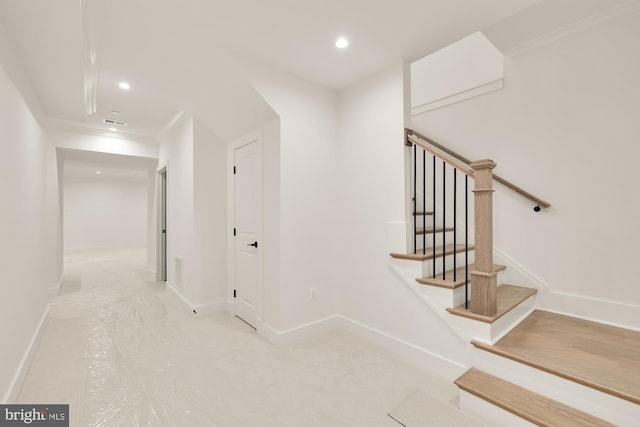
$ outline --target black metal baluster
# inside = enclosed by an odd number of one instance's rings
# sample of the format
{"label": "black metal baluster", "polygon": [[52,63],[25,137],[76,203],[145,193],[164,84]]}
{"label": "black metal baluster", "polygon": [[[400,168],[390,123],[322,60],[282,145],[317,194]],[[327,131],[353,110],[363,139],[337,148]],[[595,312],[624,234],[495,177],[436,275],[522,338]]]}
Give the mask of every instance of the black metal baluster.
{"label": "black metal baluster", "polygon": [[436,220],[435,216],[436,208],[436,157],[434,154],[433,159],[433,203],[432,207],[433,211],[432,216],[432,278],[436,278],[436,246],[436,234],[435,236]]}
{"label": "black metal baluster", "polygon": [[468,270],[469,267],[468,262],[468,175],[465,175],[465,308],[468,309],[468,285],[469,287]]}
{"label": "black metal baluster", "polygon": [[442,209],[443,215],[442,222],[443,226],[442,237],[443,248],[442,265],[443,270],[442,273],[442,279],[445,280],[446,276],[446,249],[445,251],[446,243],[446,231],[445,233],[446,227],[446,164],[444,160],[442,164],[443,170],[443,200]]}
{"label": "black metal baluster", "polygon": [[423,209],[423,223],[422,221],[423,229],[423,255],[426,254],[426,232],[427,234],[426,227],[426,150],[423,150]]}
{"label": "black metal baluster", "polygon": [[[455,167],[453,170],[453,210],[454,208],[453,217],[454,228],[453,233],[453,239],[454,251],[455,251],[457,240],[457,220],[456,222],[457,216],[457,170]],[[453,281],[455,282],[457,278],[456,276],[457,260],[457,253],[454,252],[453,267]]]}
{"label": "black metal baluster", "polygon": [[416,190],[417,176],[417,145],[413,143],[413,253],[416,254],[417,252],[416,224],[417,218],[417,203],[416,194],[417,188]]}

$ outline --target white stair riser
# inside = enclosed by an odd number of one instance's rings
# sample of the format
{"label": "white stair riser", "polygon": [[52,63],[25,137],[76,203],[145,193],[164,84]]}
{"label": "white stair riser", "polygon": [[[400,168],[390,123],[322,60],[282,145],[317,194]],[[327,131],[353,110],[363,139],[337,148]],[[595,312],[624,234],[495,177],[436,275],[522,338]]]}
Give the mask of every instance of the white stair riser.
{"label": "white stair riser", "polygon": [[[444,314],[447,308],[451,308],[460,305],[464,303],[464,287],[453,289],[443,288],[435,286],[420,284],[416,281],[417,290],[431,301],[435,305],[441,309]],[[470,286],[469,284],[469,297],[470,295]]]}
{"label": "white stair riser", "polygon": [[[421,275],[416,277],[431,277],[433,274],[433,259],[422,261],[416,261],[421,264]],[[446,269],[444,271],[452,270],[454,266],[453,254],[445,256],[444,268]],[[442,257],[438,257],[436,260],[435,267],[436,275],[442,275],[443,269],[443,264]],[[456,257],[456,266],[461,267],[465,265],[465,253],[459,253],[455,255]],[[473,251],[470,251],[468,255],[468,264],[472,266],[475,260]],[[469,277],[470,275],[470,270],[469,271]]]}
{"label": "white stair riser", "polygon": [[449,314],[452,326],[461,331],[465,334],[464,338],[469,342],[475,339],[492,345],[523,321],[535,308],[535,295],[532,295],[524,301],[494,322],[490,324],[471,319],[461,316]]}
{"label": "white stair riser", "polygon": [[472,354],[472,365],[488,373],[537,393],[614,424],[621,426],[637,426],[640,419],[640,406],[628,401],[577,383],[480,349],[473,347]]}
{"label": "white stair riser", "polygon": [[499,407],[483,399],[460,389],[459,400],[459,407],[461,411],[481,421],[485,422],[488,426],[497,427],[535,427],[535,425],[514,414]]}
{"label": "white stair riser", "polygon": [[[423,234],[417,234],[415,243],[417,248],[421,248],[425,247],[429,248],[433,246],[433,233],[427,233],[423,238]],[[456,244],[460,245],[464,245],[465,243],[463,231],[459,230],[458,229],[456,237]],[[453,244],[454,240],[453,231],[448,231],[444,234],[445,240],[445,244]],[[443,244],[443,233],[439,232],[435,234],[435,238],[436,246],[439,246]],[[470,247],[473,246],[473,236],[469,236],[469,241],[467,242]],[[428,222],[426,227],[430,228],[432,224]],[[420,223],[418,228],[422,228],[422,224]],[[440,228],[441,224],[440,224],[435,225]],[[410,243],[413,245],[413,238]]]}

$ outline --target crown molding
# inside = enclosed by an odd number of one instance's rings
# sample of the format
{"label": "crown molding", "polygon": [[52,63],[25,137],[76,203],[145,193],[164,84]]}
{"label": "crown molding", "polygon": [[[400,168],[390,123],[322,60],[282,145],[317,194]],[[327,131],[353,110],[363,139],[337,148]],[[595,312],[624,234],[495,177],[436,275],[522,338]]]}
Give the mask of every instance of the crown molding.
{"label": "crown molding", "polygon": [[504,55],[513,59],[527,54],[558,42],[573,35],[604,24],[622,16],[625,16],[640,11],[640,2],[636,0],[630,0],[602,11],[582,19],[519,44],[503,51]]}
{"label": "crown molding", "polygon": [[165,136],[181,121],[184,116],[185,112],[184,110],[179,110],[163,127],[154,137],[159,141]]}

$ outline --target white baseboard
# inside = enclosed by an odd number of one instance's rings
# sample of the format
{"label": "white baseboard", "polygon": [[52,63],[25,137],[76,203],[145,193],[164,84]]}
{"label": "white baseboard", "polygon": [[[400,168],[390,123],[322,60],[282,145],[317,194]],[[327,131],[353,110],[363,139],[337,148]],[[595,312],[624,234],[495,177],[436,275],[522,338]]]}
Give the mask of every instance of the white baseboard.
{"label": "white baseboard", "polygon": [[226,302],[213,302],[202,304],[193,304],[178,290],[171,284],[167,282],[167,289],[169,290],[169,294],[175,299],[183,310],[195,318],[199,318],[208,316],[226,311]]}
{"label": "white baseboard", "polygon": [[549,284],[517,261],[499,249],[494,248],[494,262],[506,265],[507,269],[502,273],[505,283],[510,283],[522,286],[534,287],[538,289],[536,304],[537,309],[543,310],[618,327],[640,331],[640,306],[605,300],[557,291],[553,291]]}
{"label": "white baseboard", "polygon": [[45,310],[31,339],[25,353],[5,395],[2,399],[2,404],[16,402],[25,379],[44,331],[49,319],[49,306]]}
{"label": "white baseboard", "polygon": [[640,331],[640,306],[627,304],[560,292],[549,291],[539,293],[536,305],[538,309],[618,327]]}
{"label": "white baseboard", "polygon": [[338,315],[335,315],[283,331],[279,331],[261,320],[258,321],[257,329],[257,333],[265,339],[278,347],[283,347],[314,338],[327,332],[334,330],[342,329],[342,318]]}
{"label": "white baseboard", "polygon": [[58,296],[60,294],[61,288],[63,281],[63,276],[61,276],[56,286],[48,288],[47,289],[47,296],[50,298]]}
{"label": "white baseboard", "polygon": [[394,337],[386,333],[341,315],[334,315],[323,319],[283,331],[279,331],[264,322],[260,322],[257,329],[260,336],[278,347],[283,347],[314,338],[329,331],[336,330],[343,330],[353,334],[387,351],[406,363],[422,370],[428,371],[438,376],[451,381],[461,375],[466,369],[465,365],[447,359],[415,345]]}
{"label": "white baseboard", "polygon": [[516,260],[504,252],[494,247],[493,253],[494,257],[494,263],[507,266],[506,270],[502,272],[503,282],[520,286],[531,286],[541,290],[550,288],[550,285],[545,281]]}
{"label": "white baseboard", "polygon": [[405,362],[419,369],[428,371],[433,374],[442,378],[452,381],[463,373],[467,369],[463,364],[447,359],[428,350],[399,339],[381,331],[346,317],[340,316],[342,320],[342,328],[384,349]]}

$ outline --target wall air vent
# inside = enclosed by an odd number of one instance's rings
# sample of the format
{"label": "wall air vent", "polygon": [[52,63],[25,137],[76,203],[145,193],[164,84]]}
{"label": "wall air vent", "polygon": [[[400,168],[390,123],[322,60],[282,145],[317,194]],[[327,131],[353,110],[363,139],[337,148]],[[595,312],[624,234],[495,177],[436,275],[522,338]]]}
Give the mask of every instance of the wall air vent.
{"label": "wall air vent", "polygon": [[129,124],[126,122],[120,121],[112,119],[107,118],[103,118],[102,121],[103,123],[111,125],[123,126],[127,126]]}

